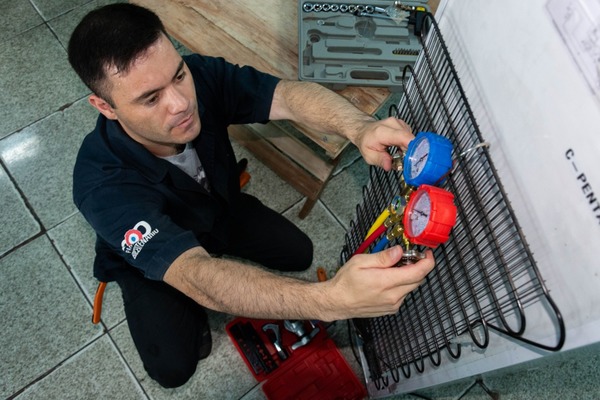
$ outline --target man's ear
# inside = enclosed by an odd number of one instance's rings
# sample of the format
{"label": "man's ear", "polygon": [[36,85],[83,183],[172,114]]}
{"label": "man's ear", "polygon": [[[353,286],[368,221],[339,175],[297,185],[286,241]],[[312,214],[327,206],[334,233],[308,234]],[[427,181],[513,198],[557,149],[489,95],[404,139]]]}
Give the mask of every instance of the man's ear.
{"label": "man's ear", "polygon": [[105,100],[95,94],[91,94],[88,99],[89,103],[107,118],[112,120],[116,120],[117,116],[115,112],[113,107]]}

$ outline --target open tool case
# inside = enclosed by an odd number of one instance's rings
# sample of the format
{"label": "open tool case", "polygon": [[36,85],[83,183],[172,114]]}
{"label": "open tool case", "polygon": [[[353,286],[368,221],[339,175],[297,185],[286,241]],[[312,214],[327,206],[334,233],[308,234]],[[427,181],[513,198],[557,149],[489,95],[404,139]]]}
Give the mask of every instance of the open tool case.
{"label": "open tool case", "polygon": [[380,86],[400,89],[403,66],[414,64],[421,46],[418,39],[423,19],[428,9],[426,0],[400,1],[356,1],[352,2],[334,0],[325,2],[298,1],[299,29],[299,79],[313,81],[326,84],[335,89],[342,88],[348,85],[369,86]]}
{"label": "open tool case", "polygon": [[[284,321],[259,320],[238,317],[226,325],[226,331],[248,367],[257,381],[264,382],[261,388],[269,400],[287,399],[319,399],[323,400],[334,399],[358,400],[366,397],[366,390],[356,377],[344,358],[328,335],[322,324],[305,321],[296,321],[306,333],[304,344],[299,346],[301,338],[285,328]],[[280,349],[276,348],[273,343],[276,338],[273,330],[262,327],[275,325],[279,335]]]}

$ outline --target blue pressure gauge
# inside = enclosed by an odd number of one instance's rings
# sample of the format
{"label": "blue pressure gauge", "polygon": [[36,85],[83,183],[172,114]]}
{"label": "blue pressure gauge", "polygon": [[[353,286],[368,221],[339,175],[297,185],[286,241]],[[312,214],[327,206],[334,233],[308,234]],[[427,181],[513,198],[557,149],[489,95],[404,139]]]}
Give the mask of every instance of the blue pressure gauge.
{"label": "blue pressure gauge", "polygon": [[419,132],[413,140],[409,144],[404,156],[403,165],[403,171],[404,179],[408,185],[416,187],[424,184],[431,185],[439,184],[443,177],[449,172],[452,167],[452,160],[451,155],[453,147],[451,142],[447,138],[431,132]]}

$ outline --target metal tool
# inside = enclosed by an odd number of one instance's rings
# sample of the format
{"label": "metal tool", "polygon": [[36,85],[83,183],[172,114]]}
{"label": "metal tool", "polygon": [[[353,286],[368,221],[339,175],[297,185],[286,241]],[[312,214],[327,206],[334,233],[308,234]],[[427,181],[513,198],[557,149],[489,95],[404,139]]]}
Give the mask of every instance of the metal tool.
{"label": "metal tool", "polygon": [[393,4],[385,8],[369,4],[370,5],[358,4],[346,4],[326,3],[318,3],[306,2],[301,5],[304,12],[335,12],[340,11],[343,13],[348,12],[353,13],[357,12],[360,13],[365,12],[370,14],[375,13],[385,14],[391,17],[396,18],[400,17],[399,12],[414,11],[426,11],[425,7],[421,6],[412,6],[403,4],[401,1],[394,1]]}
{"label": "metal tool", "polygon": [[277,352],[277,354],[282,361],[285,361],[288,357],[288,355],[282,346],[281,337],[278,324],[270,323],[263,325],[262,330],[266,333],[271,330],[274,334],[274,339],[268,335],[267,335],[271,341]]}
{"label": "metal tool", "polygon": [[358,12],[358,10],[355,14],[356,16],[363,17],[368,17],[373,18],[390,20],[394,21],[397,19],[386,15],[381,15],[365,12]]}
{"label": "metal tool", "polygon": [[319,327],[315,325],[312,321],[308,321],[312,327],[311,331],[307,333],[304,326],[304,321],[296,320],[284,320],[284,327],[289,331],[293,333],[298,336],[300,340],[292,345],[290,349],[295,350],[309,343],[320,331]]}
{"label": "metal tool", "polygon": [[237,343],[241,351],[256,375],[263,373],[268,374],[277,368],[277,364],[266,348],[263,342],[259,337],[258,334],[250,322],[239,322],[232,326],[230,329],[232,336]]}

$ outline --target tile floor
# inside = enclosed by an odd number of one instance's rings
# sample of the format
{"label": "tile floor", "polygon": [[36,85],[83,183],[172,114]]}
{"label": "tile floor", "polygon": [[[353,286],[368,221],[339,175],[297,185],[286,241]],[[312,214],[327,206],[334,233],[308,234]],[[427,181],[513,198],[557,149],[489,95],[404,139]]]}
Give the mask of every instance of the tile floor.
{"label": "tile floor", "polygon": [[[2,323],[0,338],[0,398],[35,399],[199,399],[262,399],[261,391],[224,333],[224,325],[233,317],[214,313],[210,315],[214,341],[212,356],[200,362],[196,375],[183,388],[163,390],[146,375],[130,338],[116,285],[109,285],[105,297],[102,325],[90,323],[91,305],[96,283],[91,274],[94,235],[71,202],[71,171],[79,144],[86,133],[93,128],[96,113],[86,102],[87,90],[68,66],[65,48],[71,31],[85,13],[110,1],[68,0],[0,0],[0,23],[3,40],[0,44],[0,196],[2,207],[0,218],[0,319]],[[345,232],[367,177],[367,169],[354,149],[349,149],[318,204],[304,221],[296,217],[304,198],[237,145],[238,156],[249,158],[252,179],[247,191],[260,197],[269,205],[295,222],[310,235],[316,245],[314,266],[303,277],[316,280],[314,269],[318,264],[335,270]],[[523,372],[511,371],[486,377],[487,386],[500,391],[505,398],[595,398],[597,390],[598,353],[596,349],[540,366],[536,364]],[[422,395],[434,398],[457,398],[472,384],[472,380],[423,391]],[[330,333],[358,373],[360,368],[352,361],[344,328],[337,326]],[[549,395],[544,382],[556,376],[569,377]],[[488,398],[481,390],[473,389],[466,398]]]}

